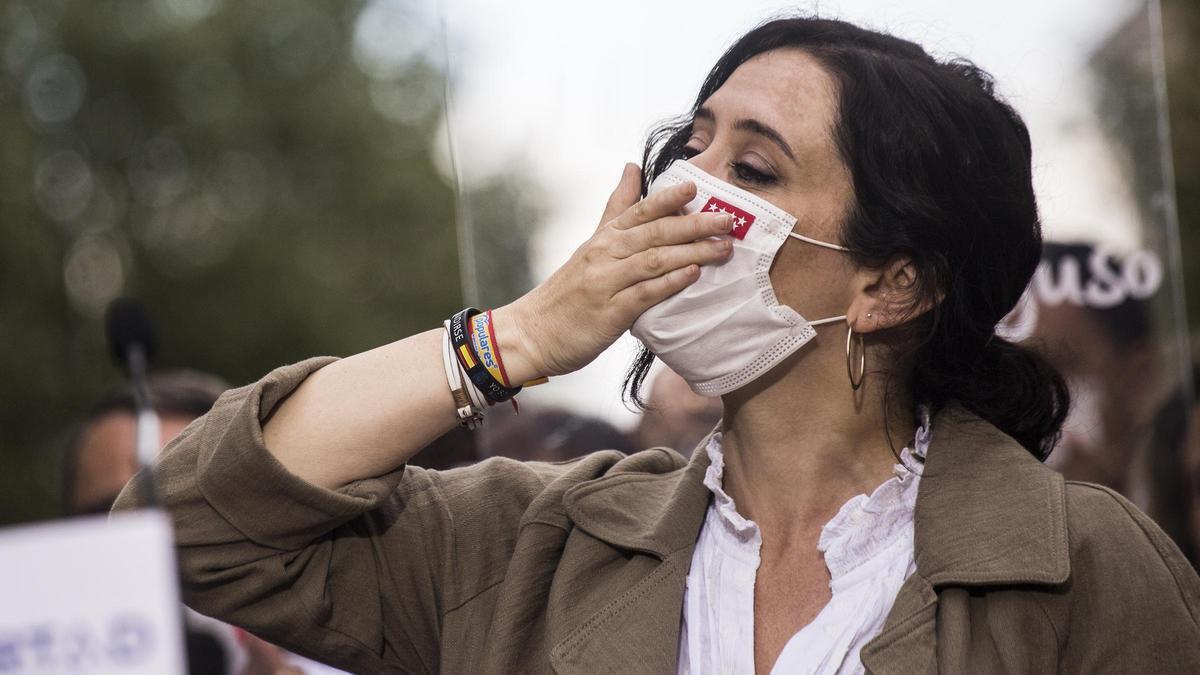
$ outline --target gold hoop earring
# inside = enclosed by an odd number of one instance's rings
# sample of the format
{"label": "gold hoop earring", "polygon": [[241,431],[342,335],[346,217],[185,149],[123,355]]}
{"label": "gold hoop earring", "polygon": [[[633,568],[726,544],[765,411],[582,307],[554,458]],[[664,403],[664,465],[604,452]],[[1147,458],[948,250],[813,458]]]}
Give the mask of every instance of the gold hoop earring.
{"label": "gold hoop earring", "polygon": [[846,356],[847,372],[852,389],[856,391],[861,387],[865,373],[865,343],[863,334],[858,333],[858,373],[856,378],[854,373],[852,353],[852,349],[853,339],[856,334],[852,327],[848,327],[846,347]]}

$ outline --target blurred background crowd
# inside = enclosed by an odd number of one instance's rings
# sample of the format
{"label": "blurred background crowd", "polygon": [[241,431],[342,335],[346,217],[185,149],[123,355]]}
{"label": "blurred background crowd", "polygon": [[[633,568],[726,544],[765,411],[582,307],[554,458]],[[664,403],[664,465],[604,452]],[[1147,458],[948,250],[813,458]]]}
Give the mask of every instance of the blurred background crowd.
{"label": "blurred background crowd", "polygon": [[[514,298],[554,267],[564,245],[546,235],[556,227],[551,184],[525,153],[497,159],[480,150],[479,134],[503,134],[504,119],[482,132],[463,121],[456,139],[454,100],[488,114],[470,77],[456,75],[490,59],[484,42],[471,43],[470,2],[434,4],[396,0],[108,0],[0,0],[0,467],[0,526],[104,510],[135,469],[133,401],[104,343],[103,312],[113,299],[132,294],[149,306],[161,332],[151,396],[163,420],[163,444],[206,410],[224,387],[252,382],[272,367],[318,354],[350,354],[426,329],[468,302],[491,306]],[[1196,565],[1200,551],[1200,424],[1194,392],[1200,328],[1200,165],[1200,2],[1162,0],[1163,51],[1156,51],[1157,6],[1137,0],[1112,0],[1121,19],[1099,28],[1083,59],[1092,86],[1087,104],[1119,166],[1115,174],[1141,232],[1123,251],[1089,238],[1086,224],[1057,237],[1050,222],[1044,263],[1005,329],[1042,347],[1071,380],[1076,409],[1051,464],[1071,478],[1100,482],[1127,494],[1159,521]],[[444,469],[495,454],[553,462],[607,447],[627,452],[662,444],[687,453],[719,419],[719,401],[697,397],[671,372],[658,369],[649,383],[649,413],[614,415],[547,390],[523,403],[520,415],[497,411],[483,435],[454,431],[418,456],[415,463]],[[276,663],[280,656],[250,641],[237,667]],[[596,382],[620,381],[623,354],[600,364]],[[1162,114],[1164,72],[1170,117],[1169,138]],[[571,153],[573,148],[530,147],[540,154]],[[582,30],[563,17],[563,33]],[[543,88],[579,88],[551,80]],[[616,384],[602,395],[620,401]],[[615,180],[619,164],[601,168]],[[601,201],[583,205],[598,214]]]}

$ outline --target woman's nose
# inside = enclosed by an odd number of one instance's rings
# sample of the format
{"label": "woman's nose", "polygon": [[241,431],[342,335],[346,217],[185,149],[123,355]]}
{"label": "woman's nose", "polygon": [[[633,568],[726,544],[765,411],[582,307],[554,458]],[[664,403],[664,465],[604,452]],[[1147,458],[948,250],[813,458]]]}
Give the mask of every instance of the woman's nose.
{"label": "woman's nose", "polygon": [[703,151],[693,156],[687,160],[689,163],[707,173],[723,181],[729,182],[731,176],[727,175],[729,163],[723,160],[718,152],[711,146]]}

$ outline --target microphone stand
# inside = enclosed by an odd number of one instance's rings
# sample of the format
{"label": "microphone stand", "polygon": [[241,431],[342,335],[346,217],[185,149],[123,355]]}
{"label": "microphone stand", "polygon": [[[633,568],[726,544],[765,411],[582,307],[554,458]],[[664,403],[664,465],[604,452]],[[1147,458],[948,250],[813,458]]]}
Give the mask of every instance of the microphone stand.
{"label": "microphone stand", "polygon": [[139,342],[130,342],[127,351],[127,362],[136,410],[136,426],[135,441],[136,455],[142,471],[141,485],[146,506],[151,508],[161,505],[153,472],[160,449],[161,431],[160,420],[150,401],[147,380],[148,361],[145,346]]}
{"label": "microphone stand", "polygon": [[160,448],[161,424],[149,395],[148,368],[157,343],[157,332],[152,320],[143,305],[131,296],[111,301],[105,313],[105,331],[111,354],[123,371],[128,374],[133,392],[136,416],[135,447],[137,460],[140,467],[138,485],[145,507],[156,507],[162,505],[153,474]]}
{"label": "microphone stand", "polygon": [[[148,382],[148,366],[157,341],[154,325],[142,305],[131,297],[112,301],[106,313],[106,333],[112,354],[129,377],[136,415],[135,430],[135,451],[140,470],[135,478],[144,509],[163,510],[165,506],[158,491],[154,471],[160,452],[161,422],[150,398]],[[191,670],[195,647],[192,643],[186,612],[181,604],[179,628],[183,631],[181,638],[185,671]]]}

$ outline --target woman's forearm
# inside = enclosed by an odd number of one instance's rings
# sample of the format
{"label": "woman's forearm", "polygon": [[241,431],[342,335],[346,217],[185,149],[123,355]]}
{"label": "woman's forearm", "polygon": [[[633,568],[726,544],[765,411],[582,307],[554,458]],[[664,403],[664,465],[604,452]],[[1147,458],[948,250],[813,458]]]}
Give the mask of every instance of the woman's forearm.
{"label": "woman's forearm", "polygon": [[[301,385],[277,407],[263,427],[265,446],[292,474],[316,485],[334,490],[358,479],[376,477],[399,466],[458,423],[443,363],[443,331],[440,327],[332,363],[308,376]],[[539,375],[526,357],[517,311],[510,305],[495,310],[495,331],[508,371],[515,382],[524,382]]]}
{"label": "woman's forearm", "polygon": [[262,429],[266,448],[292,473],[305,481],[333,490],[359,479],[377,476],[394,469],[457,424],[455,408],[446,379],[441,353],[441,328],[428,331],[337,361],[313,373],[276,408]]}

